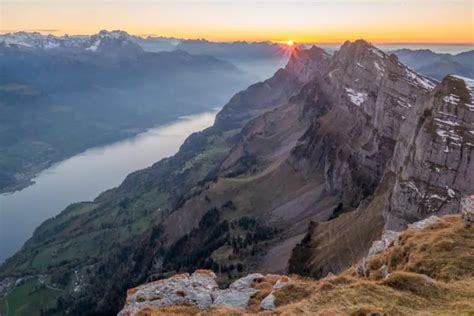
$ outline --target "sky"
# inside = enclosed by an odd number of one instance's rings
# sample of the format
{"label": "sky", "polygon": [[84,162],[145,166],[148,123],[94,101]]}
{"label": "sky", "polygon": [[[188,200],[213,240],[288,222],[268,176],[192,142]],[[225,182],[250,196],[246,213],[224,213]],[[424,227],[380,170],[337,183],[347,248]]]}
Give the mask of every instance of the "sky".
{"label": "sky", "polygon": [[409,0],[405,1],[385,0],[369,0],[363,1],[345,0],[189,0],[10,0],[0,0],[0,32],[29,31],[36,31],[58,35],[67,34],[93,34],[102,29],[114,30],[120,29],[136,35],[149,35],[188,38],[204,38],[217,41],[242,40],[255,41],[267,40],[274,41],[284,41],[293,40],[300,43],[335,43],[362,38],[375,43],[474,43],[474,0]]}

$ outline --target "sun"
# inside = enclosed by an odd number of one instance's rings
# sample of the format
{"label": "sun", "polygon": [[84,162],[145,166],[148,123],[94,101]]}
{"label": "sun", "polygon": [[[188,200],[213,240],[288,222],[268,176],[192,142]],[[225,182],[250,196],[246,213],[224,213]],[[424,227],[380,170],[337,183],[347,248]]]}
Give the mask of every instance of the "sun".
{"label": "sun", "polygon": [[297,50],[298,52],[298,47],[297,43],[293,40],[281,40],[276,42],[278,43],[280,48],[284,54],[289,56],[293,55]]}

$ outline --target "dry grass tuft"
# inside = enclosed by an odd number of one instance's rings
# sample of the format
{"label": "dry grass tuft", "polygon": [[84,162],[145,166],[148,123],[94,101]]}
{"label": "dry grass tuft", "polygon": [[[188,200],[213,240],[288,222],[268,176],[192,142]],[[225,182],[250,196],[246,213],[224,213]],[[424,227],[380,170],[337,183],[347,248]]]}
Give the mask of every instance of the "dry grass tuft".
{"label": "dry grass tuft", "polygon": [[349,311],[349,315],[354,316],[369,316],[367,315],[374,316],[380,316],[384,315],[383,310],[375,306],[371,305],[361,305],[354,308]]}
{"label": "dry grass tuft", "polygon": [[385,263],[390,271],[404,271],[425,274],[437,280],[447,281],[465,279],[463,278],[474,276],[474,227],[467,229],[463,228],[462,218],[458,215],[452,215],[444,217],[438,222],[422,230],[415,231],[410,229],[401,235],[399,245],[395,246],[388,251],[373,258],[369,264],[369,268],[374,272]]}
{"label": "dry grass tuft", "polygon": [[238,310],[229,308],[212,308],[208,310],[201,310],[194,306],[186,305],[177,305],[175,306],[170,306],[158,308],[159,307],[149,307],[145,308],[138,313],[137,316],[160,316],[173,315],[206,316],[218,315],[235,316],[240,316],[246,314],[242,311]]}
{"label": "dry grass tuft", "polygon": [[274,285],[282,277],[278,275],[268,275],[263,278],[256,280],[253,287],[260,291],[251,297],[249,304],[249,311],[256,312],[260,310],[260,304],[263,299],[271,293]]}
{"label": "dry grass tuft", "polygon": [[443,288],[433,280],[420,274],[403,272],[395,272],[379,283],[381,284],[390,287],[396,290],[401,291],[409,292],[415,295],[423,296],[428,297],[438,297],[443,293]]}

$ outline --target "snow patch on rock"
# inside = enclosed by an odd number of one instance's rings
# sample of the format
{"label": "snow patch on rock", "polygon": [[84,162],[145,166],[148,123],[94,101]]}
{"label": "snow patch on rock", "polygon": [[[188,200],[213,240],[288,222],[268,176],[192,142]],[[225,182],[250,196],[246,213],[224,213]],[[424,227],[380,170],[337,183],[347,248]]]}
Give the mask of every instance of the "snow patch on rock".
{"label": "snow patch on rock", "polygon": [[356,91],[350,88],[345,88],[346,92],[347,92],[350,99],[352,103],[358,106],[359,106],[364,102],[366,101],[368,96],[367,93],[359,92]]}
{"label": "snow patch on rock", "polygon": [[100,39],[98,39],[89,47],[85,49],[91,51],[96,52],[98,48],[99,47],[101,42]]}
{"label": "snow patch on rock", "polygon": [[453,75],[451,76],[455,78],[464,81],[464,83],[466,87],[469,92],[470,96],[470,103],[465,103],[465,106],[467,106],[469,110],[470,111],[474,111],[474,79],[464,77],[456,75]]}
{"label": "snow patch on rock", "polygon": [[406,73],[407,77],[411,80],[418,86],[426,90],[430,91],[434,89],[436,85],[436,83],[434,80],[430,79],[427,77],[420,75],[408,68],[406,68]]}

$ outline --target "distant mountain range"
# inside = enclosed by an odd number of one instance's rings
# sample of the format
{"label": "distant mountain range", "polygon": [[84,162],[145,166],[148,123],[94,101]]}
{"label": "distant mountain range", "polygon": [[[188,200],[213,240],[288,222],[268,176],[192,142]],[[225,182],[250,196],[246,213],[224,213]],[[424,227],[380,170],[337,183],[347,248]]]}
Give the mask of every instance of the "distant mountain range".
{"label": "distant mountain range", "polygon": [[119,43],[125,46],[141,40],[143,39],[141,38],[130,35],[126,32],[117,30],[113,31],[102,30],[98,34],[90,35],[85,35],[71,36],[67,35],[61,36],[47,35],[43,35],[37,32],[23,32],[9,33],[0,35],[0,43],[8,47],[11,46],[19,46],[25,48],[32,48],[48,50],[57,50],[78,49],[92,51],[100,51],[102,45],[104,47],[109,43]]}
{"label": "distant mountain range", "polygon": [[425,49],[421,50],[402,49],[391,52],[397,55],[401,62],[402,62],[419,72],[439,80],[448,74],[453,74],[471,78],[474,78],[474,50],[469,51],[456,54],[447,54],[436,53],[430,50]]}
{"label": "distant mountain range", "polygon": [[268,42],[246,42],[242,41],[232,42],[212,42],[204,39],[192,40],[175,38],[159,37],[141,37],[131,35],[124,31],[118,30],[112,31],[102,30],[98,34],[90,35],[61,36],[47,35],[43,35],[37,32],[21,32],[0,34],[0,43],[7,45],[16,45],[25,47],[47,49],[83,49],[92,51],[96,51],[103,44],[114,40],[118,40],[125,45],[131,42],[135,43],[145,50],[151,52],[168,51],[179,49],[198,55],[212,55],[219,58],[223,57],[236,58],[238,55],[240,59],[251,58],[265,58],[269,56],[277,57],[281,57],[281,45]]}
{"label": "distant mountain range", "polygon": [[[21,45],[27,47],[33,47],[45,49],[83,49],[91,51],[100,50],[102,45],[111,39],[121,39],[123,43],[135,43],[144,50],[150,52],[156,52],[182,50],[194,55],[210,55],[223,60],[229,61],[243,69],[263,79],[269,77],[275,69],[275,65],[282,68],[287,60],[287,53],[283,50],[281,45],[269,42],[247,42],[243,41],[229,42],[214,42],[203,39],[194,40],[163,37],[145,37],[134,36],[119,30],[109,32],[104,30],[95,35],[89,36],[64,36],[42,35],[38,33],[19,32],[0,35],[0,46],[2,42],[7,45]],[[405,48],[389,51],[399,57],[401,61],[413,69],[419,72],[439,80],[448,74],[459,75],[474,78],[474,50],[464,52],[456,54],[438,53],[428,49],[412,49]],[[332,54],[338,48],[333,45],[325,45],[325,49]]]}
{"label": "distant mountain range", "polygon": [[132,50],[140,47],[146,52],[158,52],[182,50],[194,55],[208,55],[230,62],[261,79],[267,78],[278,68],[284,66],[288,59],[288,52],[282,49],[281,45],[268,42],[213,42],[205,40],[192,40],[162,37],[141,37],[131,35],[121,30],[111,31],[102,30],[98,34],[81,36],[66,36],[43,35],[37,32],[19,32],[0,35],[0,45],[11,46],[20,46],[24,48],[37,48],[45,50],[81,51],[98,52],[104,52],[108,50],[109,54],[113,54],[114,47],[109,45],[113,42],[122,45],[121,50],[127,49]]}

